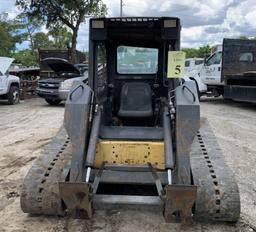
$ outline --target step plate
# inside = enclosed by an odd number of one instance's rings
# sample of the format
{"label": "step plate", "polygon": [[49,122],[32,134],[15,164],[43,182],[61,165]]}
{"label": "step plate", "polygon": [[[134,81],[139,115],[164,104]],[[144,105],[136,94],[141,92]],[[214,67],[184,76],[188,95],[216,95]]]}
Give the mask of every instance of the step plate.
{"label": "step plate", "polygon": [[118,210],[123,209],[142,210],[146,210],[163,212],[163,205],[164,205],[160,197],[156,196],[139,196],[133,195],[135,196],[127,195],[110,195],[98,194],[93,197],[93,208],[101,210],[102,209],[116,209]]}

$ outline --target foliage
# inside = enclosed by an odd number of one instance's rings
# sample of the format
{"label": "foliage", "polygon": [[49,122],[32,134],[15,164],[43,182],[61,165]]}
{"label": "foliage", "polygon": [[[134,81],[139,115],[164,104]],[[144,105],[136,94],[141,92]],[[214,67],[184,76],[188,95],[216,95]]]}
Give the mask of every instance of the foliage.
{"label": "foliage", "polygon": [[34,66],[38,65],[38,63],[37,56],[30,51],[32,50],[27,49],[26,50],[22,50],[17,52],[13,54],[13,58],[15,58],[15,63],[17,63],[27,66]]}
{"label": "foliage", "polygon": [[34,47],[35,49],[44,48],[52,48],[56,47],[54,46],[54,42],[52,41],[50,41],[49,36],[48,34],[41,32],[39,32],[34,35]]}
{"label": "foliage", "polygon": [[45,22],[48,29],[49,28],[58,28],[64,26],[68,27],[72,32],[72,38],[71,43],[72,59],[74,63],[76,61],[75,52],[76,48],[78,32],[81,23],[85,21],[85,18],[89,15],[104,15],[107,10],[106,6],[102,0],[50,0],[16,0],[16,4],[23,9],[23,10],[29,17],[36,18]]}
{"label": "foliage", "polygon": [[22,12],[16,17],[14,21],[17,26],[18,30],[20,31],[20,35],[23,41],[29,41],[30,43],[30,47],[32,51],[33,55],[35,53],[34,40],[34,36],[40,29],[42,25],[42,21],[38,20],[40,19],[30,17],[24,12]]}
{"label": "foliage", "polygon": [[89,58],[89,52],[87,51],[82,52],[84,53],[85,57],[85,61],[88,62]]}
{"label": "foliage", "polygon": [[[67,48],[71,41],[72,34],[68,31],[66,27],[56,28],[52,28],[48,33],[40,32],[42,25],[42,21],[36,20],[38,19],[28,17],[25,13],[20,13],[16,18],[12,20],[8,19],[8,14],[1,14],[0,17],[0,56],[14,57],[16,60],[15,62],[28,66],[32,65],[36,65],[38,60],[38,55],[37,50],[40,48]],[[29,49],[21,50],[17,51],[16,44],[24,42],[29,42]]]}
{"label": "foliage", "polygon": [[244,40],[256,40],[256,37],[252,37],[240,36],[239,39]]}
{"label": "foliage", "polygon": [[200,58],[208,57],[211,53],[211,47],[208,45],[198,48],[186,48],[182,49],[186,54],[186,58],[192,58],[199,57],[197,58],[202,57]]}
{"label": "foliage", "polygon": [[249,40],[249,38],[245,36],[240,36],[239,39],[244,40]]}
{"label": "foliage", "polygon": [[[193,58],[198,57],[202,58],[207,57],[211,54],[212,48],[208,45],[198,48],[186,48],[182,49],[186,54],[186,58]],[[256,40],[256,37],[251,37],[241,36],[237,39],[248,40]]]}
{"label": "foliage", "polygon": [[72,33],[65,27],[55,27],[53,30],[53,28],[49,31],[49,35],[52,37],[55,49],[56,48],[65,48],[70,47],[71,42],[72,38]]}
{"label": "foliage", "polygon": [[[63,36],[61,32],[56,32],[56,34],[53,30],[51,33],[38,32],[33,35],[33,46],[34,52],[30,49],[20,50],[22,51],[18,51],[12,56],[15,58],[15,62],[19,63],[26,66],[33,66],[38,65],[38,49],[43,48],[50,49],[63,48],[67,47],[64,41],[68,41],[69,37],[64,34]],[[59,41],[61,37],[62,37],[62,41]]]}
{"label": "foliage", "polygon": [[5,23],[1,22],[0,23],[0,35],[1,33],[0,40],[0,56],[10,56],[12,51],[15,49],[15,43],[12,38],[11,34],[9,30],[6,26]]}
{"label": "foliage", "polygon": [[8,19],[8,14],[5,13],[0,15],[0,56],[11,56],[11,54],[15,51],[16,45],[16,43],[20,43],[22,40],[21,41],[21,37],[17,32],[17,25],[12,21]]}

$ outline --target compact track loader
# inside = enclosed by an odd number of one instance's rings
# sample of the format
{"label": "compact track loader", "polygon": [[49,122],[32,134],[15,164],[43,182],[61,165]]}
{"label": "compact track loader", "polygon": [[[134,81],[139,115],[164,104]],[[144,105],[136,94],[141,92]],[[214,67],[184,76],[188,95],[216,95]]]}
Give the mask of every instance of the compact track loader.
{"label": "compact track loader", "polygon": [[192,81],[183,82],[181,78],[167,78],[168,52],[180,50],[180,19],[170,17],[150,18],[146,17],[133,17],[129,18],[95,18],[90,20],[89,63],[89,85],[79,81],[74,84],[66,103],[64,125],[53,140],[34,163],[24,181],[21,196],[21,207],[24,212],[33,214],[60,215],[70,214],[76,218],[92,218],[94,210],[110,208],[135,208],[159,210],[167,222],[182,222],[191,219],[209,221],[237,221],[240,214],[240,202],[238,188],[232,173],[225,162],[214,135],[206,120],[201,119],[196,84]]}

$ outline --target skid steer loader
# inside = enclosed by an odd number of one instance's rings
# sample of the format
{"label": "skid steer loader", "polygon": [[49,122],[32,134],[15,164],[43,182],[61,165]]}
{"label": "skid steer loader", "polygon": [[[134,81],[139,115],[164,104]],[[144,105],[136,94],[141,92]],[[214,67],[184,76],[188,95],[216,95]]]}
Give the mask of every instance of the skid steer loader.
{"label": "skid steer loader", "polygon": [[168,52],[180,50],[180,19],[171,17],[130,17],[126,18],[94,18],[90,20],[89,55],[89,85],[79,81],[74,84],[66,103],[64,125],[53,140],[35,162],[24,180],[21,196],[21,207],[24,212],[33,214],[60,215],[70,214],[76,218],[92,218],[93,210],[111,208],[141,208],[158,210],[163,213],[166,222],[180,222],[192,219],[208,221],[237,221],[240,214],[240,202],[238,188],[232,173],[225,162],[214,135],[206,120],[200,119],[200,112],[196,86],[193,81],[184,82],[180,79],[167,77]]}

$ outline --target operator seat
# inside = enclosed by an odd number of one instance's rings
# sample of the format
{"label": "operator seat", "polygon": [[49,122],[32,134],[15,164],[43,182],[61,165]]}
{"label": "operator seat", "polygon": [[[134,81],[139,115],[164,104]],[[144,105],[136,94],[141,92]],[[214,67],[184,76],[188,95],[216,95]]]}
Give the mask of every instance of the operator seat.
{"label": "operator seat", "polygon": [[120,107],[118,112],[118,116],[122,118],[149,118],[153,116],[152,101],[152,91],[150,86],[148,83],[136,82],[126,82],[128,83],[124,83],[121,89],[120,100]]}

